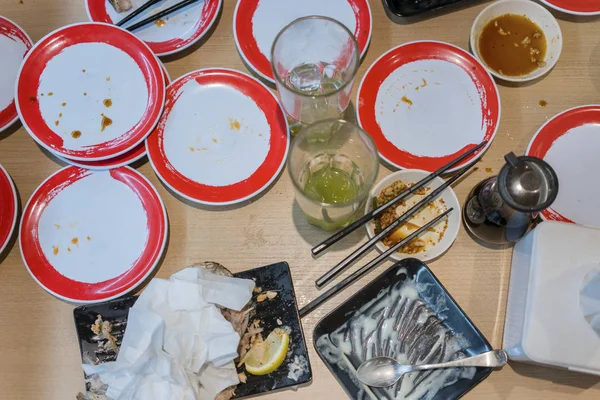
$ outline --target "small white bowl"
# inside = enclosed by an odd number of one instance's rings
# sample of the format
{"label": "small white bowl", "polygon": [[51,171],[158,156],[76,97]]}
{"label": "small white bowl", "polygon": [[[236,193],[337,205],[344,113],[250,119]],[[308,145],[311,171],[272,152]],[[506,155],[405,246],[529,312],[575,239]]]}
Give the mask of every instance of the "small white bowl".
{"label": "small white bowl", "polygon": [[[494,2],[480,12],[472,26],[471,30],[470,41],[471,50],[475,56],[486,68],[491,74],[500,79],[512,82],[525,82],[534,80],[548,73],[555,65],[561,53],[563,41],[561,29],[557,21],[554,17],[547,9],[533,1],[529,0],[500,0]],[[516,14],[525,16],[534,22],[543,30],[547,43],[547,50],[545,59],[546,65],[537,69],[529,74],[521,76],[506,76],[488,67],[479,52],[479,40],[481,33],[490,20],[505,14]]]}
{"label": "small white bowl", "polygon": [[[448,216],[448,225],[441,241],[434,246],[415,254],[407,254],[395,252],[389,257],[398,261],[407,258],[416,258],[424,262],[432,260],[444,254],[451,246],[457,237],[460,226],[460,220],[461,208],[458,200],[453,190],[449,187],[441,193],[438,199],[443,199],[447,208],[455,208]],[[365,208],[365,212],[371,211],[372,207],[372,198],[378,196],[381,191],[386,187],[399,180],[408,183],[416,183],[431,173],[427,171],[412,169],[408,169],[395,172],[387,176],[380,181],[372,188]],[[445,181],[442,178],[438,177],[424,186],[434,189],[442,185]],[[373,221],[369,221],[365,226],[370,239],[375,236]],[[379,252],[384,252],[389,249],[380,241],[376,244]]]}

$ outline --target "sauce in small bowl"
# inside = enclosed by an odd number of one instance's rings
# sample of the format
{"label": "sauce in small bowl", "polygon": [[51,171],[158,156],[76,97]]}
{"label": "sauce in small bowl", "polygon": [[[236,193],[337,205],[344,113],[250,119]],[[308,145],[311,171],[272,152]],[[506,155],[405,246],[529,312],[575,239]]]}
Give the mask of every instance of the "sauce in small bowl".
{"label": "sauce in small bowl", "polygon": [[562,51],[562,34],[557,21],[548,10],[536,3],[529,0],[505,0],[494,2],[483,10],[476,19],[472,27],[470,40],[471,50],[476,57],[484,64],[489,72],[496,77],[506,81],[517,82],[531,81],[541,77],[550,71],[556,63]]}
{"label": "sauce in small bowl", "polygon": [[534,22],[525,16],[516,14],[504,14],[489,21],[481,33],[479,40],[479,52],[485,64],[490,68],[502,75],[511,76],[523,76],[531,73],[537,69],[546,66],[545,60],[547,48],[547,41],[543,30]]}

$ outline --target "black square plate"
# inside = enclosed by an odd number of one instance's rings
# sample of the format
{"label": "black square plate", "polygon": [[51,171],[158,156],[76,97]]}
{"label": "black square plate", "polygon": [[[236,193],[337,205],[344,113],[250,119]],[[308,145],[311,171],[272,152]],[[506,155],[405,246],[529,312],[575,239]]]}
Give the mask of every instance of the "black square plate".
{"label": "black square plate", "polygon": [[[401,284],[408,279],[414,280],[419,290],[418,298],[431,309],[435,310],[439,308],[439,304],[444,304],[443,312],[438,313],[437,317],[442,321],[442,325],[454,334],[460,334],[471,345],[462,351],[470,356],[492,350],[491,346],[485,338],[424,263],[413,258],[402,260],[383,273],[372,282],[322,319],[314,329],[314,343],[316,351],[351,399],[361,399],[359,392],[366,396],[365,391],[361,390],[362,384],[358,383],[357,378],[334,363],[329,362],[317,346],[318,340],[325,335],[330,335],[356,314],[357,310],[378,297],[383,290],[387,291],[394,285]],[[445,400],[456,399],[462,396],[484,379],[492,372],[492,368],[477,368],[472,379],[463,378],[442,389],[434,396],[434,400]]]}
{"label": "black square plate", "polygon": [[[266,290],[278,291],[278,295],[272,300],[254,304],[256,311],[255,318],[261,319],[261,325],[267,333],[280,326],[277,320],[281,322],[281,326],[286,326],[290,328],[290,350],[283,365],[271,374],[260,376],[247,375],[247,384],[239,384],[234,398],[249,396],[309,383],[313,378],[303,331],[301,326],[291,274],[288,263],[282,262],[233,274],[237,277],[255,280],[256,286]],[[112,354],[99,356],[95,353],[98,349],[98,345],[92,339],[94,335],[90,328],[99,313],[105,320],[120,323],[125,327],[129,310],[138,298],[134,295],[101,303],[79,307],[74,310],[75,324],[79,340],[81,354],[83,363],[93,361],[98,357],[100,362],[112,361],[116,357]],[[288,366],[296,357],[303,357],[306,361],[308,368],[299,376],[297,381],[288,377],[289,370]],[[124,333],[124,327],[120,332],[115,329],[117,338]],[[243,373],[243,367],[238,371]]]}
{"label": "black square plate", "polygon": [[439,11],[444,8],[455,6],[463,5],[463,3],[473,3],[475,0],[384,0],[385,5],[390,12],[398,17],[412,17],[435,11]]}

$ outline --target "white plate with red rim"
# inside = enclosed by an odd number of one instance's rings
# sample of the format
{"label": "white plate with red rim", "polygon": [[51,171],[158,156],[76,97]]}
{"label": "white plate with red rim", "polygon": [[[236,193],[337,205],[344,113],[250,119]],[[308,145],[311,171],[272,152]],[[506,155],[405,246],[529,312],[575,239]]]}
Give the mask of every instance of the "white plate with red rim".
{"label": "white plate with red rim", "polygon": [[587,16],[600,15],[600,2],[597,0],[541,0],[541,2],[554,9],[565,13],[574,15]]}
{"label": "white plate with red rim", "polygon": [[45,36],[28,53],[19,71],[15,95],[17,110],[25,128],[38,143],[51,152],[73,160],[99,161],[115,157],[131,150],[141,143],[153,129],[161,115],[166,91],[161,66],[149,48],[132,34],[112,25],[96,23],[81,23],[63,27]]}
{"label": "white plate with red rim", "polygon": [[158,263],[165,248],[168,226],[166,210],[158,192],[146,178],[135,170],[127,167],[98,172],[70,166],[51,175],[35,190],[24,209],[20,229],[19,239],[23,261],[34,280],[47,291],[60,299],[75,303],[95,303],[119,297],[134,289],[150,275]]}
{"label": "white plate with red rim", "polygon": [[0,71],[3,71],[0,75],[0,132],[4,130],[18,120],[18,115],[14,100],[14,87],[20,65],[27,52],[33,45],[32,41],[25,31],[12,21],[4,17],[0,16]]}
{"label": "white plate with red rim", "polygon": [[[431,242],[421,251],[414,254],[401,253],[397,251],[391,254],[390,258],[397,261],[407,258],[416,258],[424,262],[433,260],[441,256],[450,248],[457,238],[460,227],[460,204],[454,191],[449,187],[442,192],[433,202],[435,207],[427,207],[413,216],[409,222],[413,222],[416,226],[421,227],[448,209],[453,208],[452,212],[445,218],[432,227],[435,232],[427,231],[420,235],[423,240]],[[371,189],[369,199],[365,205],[365,213],[371,212],[373,204],[372,199],[378,197],[383,190],[397,181],[401,181],[405,184],[414,184],[429,175],[429,171],[417,170],[403,170],[392,173],[381,180]],[[411,195],[405,201],[405,205],[397,208],[396,214],[399,216],[423,199],[424,195]],[[438,177],[423,187],[427,189],[436,189],[445,183],[444,179]],[[374,219],[364,224],[369,238],[373,238],[375,234],[375,228]],[[375,245],[382,254],[389,249],[380,239]],[[406,232],[411,233],[418,228]]]}
{"label": "white plate with red rim", "polygon": [[[76,166],[92,170],[103,170],[121,167],[132,164],[144,157],[146,154],[146,150],[145,143],[143,142],[133,149],[116,157],[105,160],[97,161],[79,161],[70,159],[57,155],[55,156],[66,163]],[[171,79],[167,69],[163,63],[159,61],[163,71],[165,82],[167,86],[171,83]]]}
{"label": "white plate with red rim", "polygon": [[600,169],[600,159],[597,154],[600,147],[600,105],[588,105],[575,108],[562,112],[546,122],[533,137],[525,154],[543,159],[555,170],[560,185],[558,195],[552,206],[540,213],[543,219],[600,227],[600,216],[597,205],[600,198],[600,186],[594,183],[589,176],[595,176]]}
{"label": "white plate with red rim", "polygon": [[[157,56],[167,56],[184,50],[196,43],[209,31],[216,21],[224,0],[205,0],[193,3],[164,18],[158,20],[134,31],[135,35],[148,44]],[[108,0],[85,0],[87,14],[91,21],[108,23],[112,24],[117,23],[148,0],[132,0],[133,6],[131,10],[118,14]],[[126,23],[124,27],[130,26],[148,17],[180,2],[182,0],[164,0]]]}
{"label": "white plate with red rim", "polygon": [[418,41],[397,46],[379,57],[368,69],[359,86],[357,97],[357,116],[360,126],[369,133],[375,142],[381,157],[390,164],[400,169],[418,169],[434,171],[483,141],[488,140],[487,146],[447,172],[455,171],[479,158],[491,144],[497,131],[501,112],[500,97],[494,80],[479,61],[465,50],[447,43],[431,41]]}
{"label": "white plate with red rim", "polygon": [[306,0],[302,1],[288,0],[238,0],[234,13],[233,24],[234,38],[239,52],[243,59],[250,68],[261,77],[271,83],[275,82],[271,66],[271,48],[278,33],[286,26],[297,18],[313,15],[318,15],[332,18],[344,24],[356,37],[362,58],[366,51],[371,38],[372,28],[372,15],[368,0]]}
{"label": "white plate with red rim", "polygon": [[164,113],[156,129],[146,140],[147,154],[154,170],[165,185],[186,199],[205,205],[227,205],[242,202],[262,192],[274,181],[283,168],[287,156],[290,140],[287,121],[283,110],[274,94],[262,83],[247,74],[234,70],[222,68],[211,68],[194,71],[175,80],[168,88]]}
{"label": "white plate with red rim", "polygon": [[11,177],[1,164],[0,166],[0,254],[2,254],[11,238],[16,225],[18,210],[18,201],[17,192]]}

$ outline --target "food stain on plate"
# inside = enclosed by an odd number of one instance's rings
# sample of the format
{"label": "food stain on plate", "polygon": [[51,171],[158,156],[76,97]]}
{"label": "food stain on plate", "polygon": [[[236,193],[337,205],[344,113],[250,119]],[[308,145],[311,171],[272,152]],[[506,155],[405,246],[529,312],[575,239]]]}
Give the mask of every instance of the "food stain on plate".
{"label": "food stain on plate", "polygon": [[413,104],[413,101],[410,99],[405,95],[401,98],[401,100],[402,102],[408,104],[409,109]]}
{"label": "food stain on plate", "polygon": [[545,60],[547,48],[547,42],[543,30],[534,22],[524,15],[510,14],[504,14],[489,21],[481,32],[479,40],[479,51],[484,62],[491,69],[505,76],[524,76],[538,69],[546,66]]}
{"label": "food stain on plate", "polygon": [[104,132],[105,128],[113,124],[113,120],[102,113],[101,116],[102,116],[101,125],[101,132]]}
{"label": "food stain on plate", "polygon": [[[385,237],[382,241],[385,246],[391,247],[400,242],[427,223],[447,210],[446,204],[443,198],[438,199],[428,203],[425,207],[404,224]],[[375,234],[378,234],[423,199],[431,189],[430,187],[418,188],[413,195],[406,200],[399,201],[373,220]],[[415,254],[429,250],[437,245],[442,239],[448,227],[448,219],[446,218],[434,226],[426,230],[423,234],[401,247],[397,252],[405,254]],[[414,184],[413,182],[405,182],[398,180],[381,190],[378,196],[372,199],[372,210],[386,203]]]}
{"label": "food stain on plate", "polygon": [[241,129],[241,125],[239,121],[238,120],[233,118],[229,118],[229,124],[230,130],[234,131],[238,131]]}

